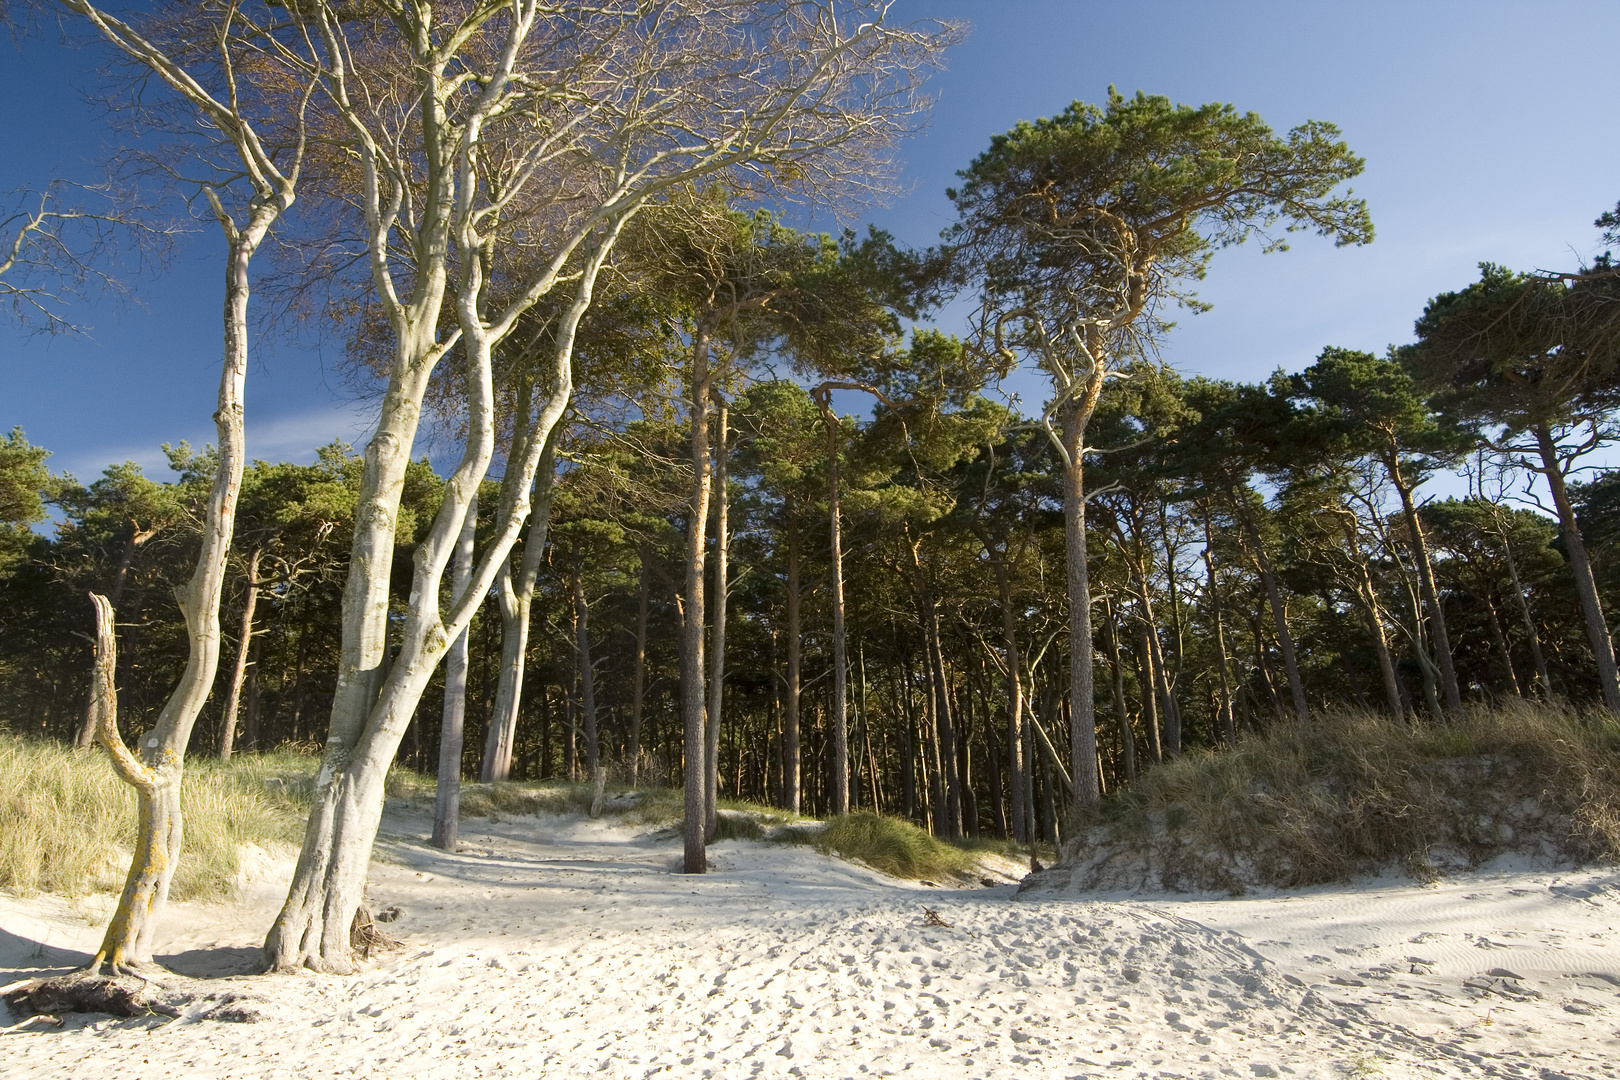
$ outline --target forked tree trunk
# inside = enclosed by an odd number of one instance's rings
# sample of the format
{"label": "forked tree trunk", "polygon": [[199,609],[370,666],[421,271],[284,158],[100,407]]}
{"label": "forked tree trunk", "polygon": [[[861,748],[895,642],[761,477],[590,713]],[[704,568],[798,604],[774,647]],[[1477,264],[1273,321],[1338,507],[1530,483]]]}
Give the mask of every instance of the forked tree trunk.
{"label": "forked tree trunk", "polygon": [[[447,656],[436,789],[435,816],[431,842],[442,850],[454,852],[458,846],[459,814],[466,695],[469,661],[470,626],[457,637]],[[472,573],[477,515],[476,495],[470,504],[458,542],[452,566],[452,594],[458,602],[470,583]]]}
{"label": "forked tree trunk", "polygon": [[486,735],[480,770],[480,780],[490,782],[509,779],[525,674],[532,602],[547,543],[551,509],[555,487],[555,453],[563,425],[557,424],[548,437],[536,472],[535,495],[519,569],[514,580],[508,566],[503,568],[498,585],[502,630],[502,655],[494,707]]}
{"label": "forked tree trunk", "polygon": [[[135,556],[141,547],[157,533],[156,529],[141,529],[138,522],[130,519],[131,534],[121,555],[119,564],[115,572],[112,586],[107,596],[113,610],[117,611]],[[82,749],[90,747],[96,740],[95,692],[93,686],[86,698],[80,726],[75,742],[76,748]]]}
{"label": "forked tree trunk", "polygon": [[[572,351],[579,321],[590,304],[595,280],[624,222],[616,218],[587,257],[575,284],[575,294],[556,331],[552,392],[523,438],[508,454],[494,532],[476,563],[467,595],[446,613],[441,608],[440,584],[463,525],[468,502],[486,473],[494,450],[493,341],[472,312],[467,284],[457,306],[469,401],[467,448],[443,490],[444,496],[426,539],[418,546],[399,655],[378,686],[385,636],[390,560],[400,488],[387,489],[372,463],[392,462],[400,441],[408,449],[415,431],[420,395],[391,380],[378,430],[368,447],[344,607],[344,647],[330,726],[304,840],[286,902],[265,940],[267,965],[276,971],[300,967],[339,972],[354,970],[351,929],[362,904],[370,858],[381,817],[387,772],[433,673],[456,635],[471,622],[479,598],[493,586],[530,512],[530,496],[545,442],[561,419],[572,394]],[[421,361],[429,346],[408,352],[414,371],[432,368]]]}
{"label": "forked tree trunk", "polygon": [[[219,458],[206,509],[199,554],[193,576],[176,595],[186,624],[189,647],[187,662],[180,679],[139,749],[140,774],[132,770],[133,755],[120,765],[121,775],[136,787],[139,807],[137,840],[126,884],[96,959],[117,969],[150,962],[154,930],[182,852],[183,832],[180,798],[185,755],[194,725],[216,677],[220,650],[219,613],[245,459],[243,396],[248,359],[249,263],[258,245],[292,199],[290,187],[275,198],[254,198],[247,227],[239,230],[220,204],[213,205],[228,240],[223,362],[215,418]],[[111,635],[111,606],[98,603],[98,619],[104,612]]]}
{"label": "forked tree trunk", "polygon": [[1559,461],[1556,444],[1548,427],[1543,425],[1536,428],[1535,433],[1542,462],[1541,471],[1547,480],[1553,498],[1586,624],[1587,633],[1596,663],[1598,677],[1606,709],[1620,715],[1620,674],[1617,669],[1612,638],[1605,620],[1589,557]]}
{"label": "forked tree trunk", "polygon": [[726,622],[728,587],[729,524],[727,478],[728,436],[727,432],[728,412],[726,401],[720,399],[715,410],[714,478],[712,496],[715,525],[714,582],[708,697],[704,753],[705,786],[704,829],[706,843],[713,842],[717,830],[718,766],[720,728],[722,715],[726,645]]}
{"label": "forked tree trunk", "polygon": [[229,761],[233,752],[242,691],[247,671],[259,583],[258,569],[263,548],[256,544],[250,553],[246,576],[246,590],[239,634],[237,653],[220,728],[217,752],[220,761]]}

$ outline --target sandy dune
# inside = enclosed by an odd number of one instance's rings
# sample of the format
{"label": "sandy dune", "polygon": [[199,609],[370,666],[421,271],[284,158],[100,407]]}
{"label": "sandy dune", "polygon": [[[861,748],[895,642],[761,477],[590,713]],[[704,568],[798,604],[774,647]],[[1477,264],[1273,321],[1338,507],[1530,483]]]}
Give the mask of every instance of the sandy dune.
{"label": "sandy dune", "polygon": [[[697,880],[674,873],[680,847],[609,823],[550,818],[468,822],[464,851],[451,857],[424,846],[425,819],[391,815],[373,876],[373,903],[401,909],[389,930],[407,942],[353,977],[281,976],[240,980],[264,1001],[260,1024],[70,1018],[59,1028],[35,1021],[0,1037],[0,1075],[7,1077],[479,1077],[483,1076],[936,1077],[1616,1077],[1620,1071],[1620,875],[1612,871],[1501,870],[1428,887],[1382,883],[1277,898],[1014,897],[1011,886],[960,891],[905,884],[801,848],[725,843],[714,848],[713,873]],[[177,971],[217,975],[247,966],[285,887],[286,864],[267,864],[236,905],[175,905],[162,952]],[[80,962],[99,935],[62,900],[0,896],[0,984]]]}

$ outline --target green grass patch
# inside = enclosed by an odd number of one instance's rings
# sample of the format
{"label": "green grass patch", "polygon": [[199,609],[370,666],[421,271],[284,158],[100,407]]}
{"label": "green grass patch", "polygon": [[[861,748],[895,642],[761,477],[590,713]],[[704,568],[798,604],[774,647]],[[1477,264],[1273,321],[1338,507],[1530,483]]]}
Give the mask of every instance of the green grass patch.
{"label": "green grass patch", "polygon": [[1155,887],[1240,892],[1255,886],[1297,887],[1342,881],[1398,868],[1424,880],[1516,851],[1576,864],[1620,858],[1620,723],[1607,714],[1582,716],[1566,709],[1516,702],[1493,707],[1475,707],[1446,725],[1398,723],[1372,714],[1320,714],[1306,732],[1284,724],[1224,751],[1191,751],[1140,776],[1129,788],[1106,797],[1094,811],[1076,816],[1064,856],[1081,888]]}
{"label": "green grass patch", "polygon": [[911,822],[866,811],[828,818],[823,829],[803,836],[819,851],[863,863],[879,871],[900,878],[937,881],[968,876],[978,868],[977,860],[970,851],[936,838]]}

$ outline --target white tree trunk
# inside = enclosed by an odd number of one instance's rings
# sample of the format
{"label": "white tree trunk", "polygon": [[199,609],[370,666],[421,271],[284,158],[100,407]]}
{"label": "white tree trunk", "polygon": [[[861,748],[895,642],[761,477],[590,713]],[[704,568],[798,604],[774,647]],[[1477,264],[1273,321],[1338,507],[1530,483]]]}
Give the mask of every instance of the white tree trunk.
{"label": "white tree trunk", "polygon": [[[443,850],[455,852],[458,845],[459,812],[470,628],[464,628],[455,640],[447,657],[436,789],[435,816],[431,842]],[[452,595],[458,603],[469,585],[472,573],[477,515],[477,499],[475,495],[469,507],[456,549],[452,573]]]}
{"label": "white tree trunk", "polygon": [[534,502],[520,566],[514,581],[510,572],[503,573],[499,584],[502,625],[502,658],[494,706],[483,755],[480,778],[484,783],[509,779],[525,672],[531,608],[540,567],[546,547],[555,483],[555,452],[562,428],[559,424],[548,439],[536,475]]}

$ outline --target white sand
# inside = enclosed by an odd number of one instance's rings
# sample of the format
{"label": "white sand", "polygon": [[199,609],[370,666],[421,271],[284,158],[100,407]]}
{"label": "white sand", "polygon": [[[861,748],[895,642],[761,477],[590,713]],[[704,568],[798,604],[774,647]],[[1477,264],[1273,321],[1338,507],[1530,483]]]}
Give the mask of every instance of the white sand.
{"label": "white sand", "polygon": [[[372,879],[373,903],[404,912],[388,929],[408,942],[351,977],[287,975],[240,980],[268,1002],[259,1024],[68,1017],[60,1028],[35,1022],[0,1037],[0,1077],[486,1077],[490,1076],[953,1077],[1489,1076],[1538,1078],[1620,1077],[1620,876],[1613,872],[1498,871],[1427,887],[1384,883],[1271,898],[1016,898],[1010,886],[960,891],[908,885],[801,848],[725,843],[712,848],[714,872],[696,880],[676,874],[680,846],[606,823],[550,818],[468,822],[464,852],[451,857],[425,847],[426,820],[390,815]],[[250,962],[280,899],[288,864],[270,866],[235,905],[174,905],[159,952],[176,970],[213,975]],[[62,900],[0,896],[0,984],[80,963],[100,935]],[[925,907],[953,925],[928,926]]]}

